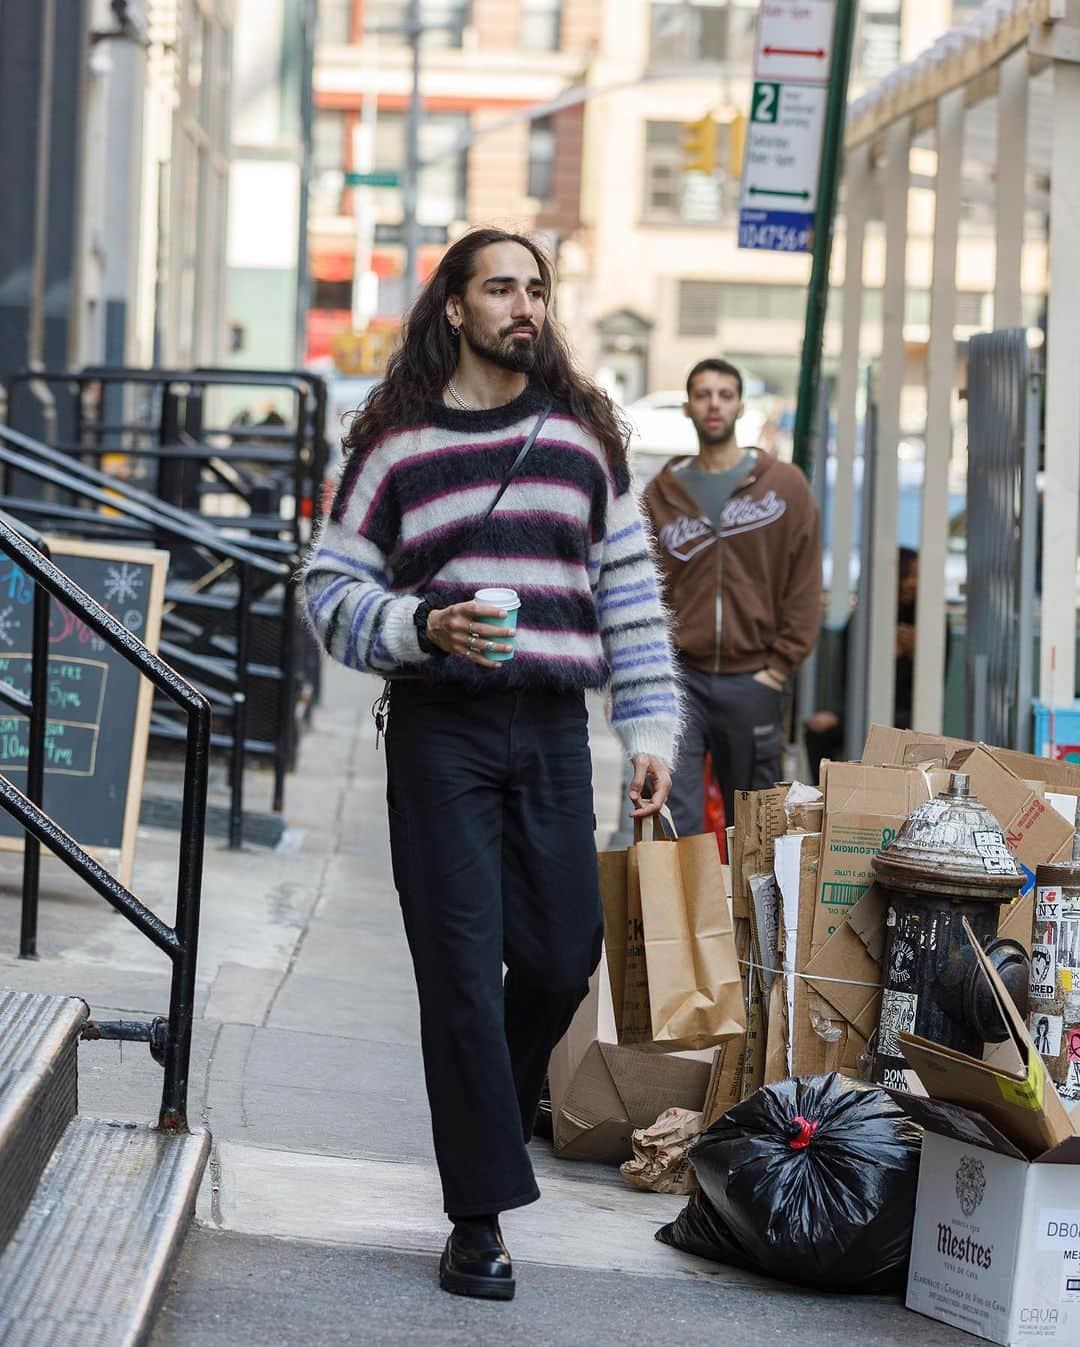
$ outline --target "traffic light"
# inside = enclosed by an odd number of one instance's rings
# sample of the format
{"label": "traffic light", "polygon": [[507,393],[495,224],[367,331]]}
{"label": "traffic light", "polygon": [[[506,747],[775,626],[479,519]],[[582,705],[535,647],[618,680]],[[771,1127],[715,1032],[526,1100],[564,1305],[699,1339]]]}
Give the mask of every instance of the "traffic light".
{"label": "traffic light", "polygon": [[716,121],[710,113],[701,118],[683,125],[683,133],[681,143],[683,154],[683,172],[697,172],[712,176],[716,171],[718,130]]}
{"label": "traffic light", "polygon": [[731,177],[736,178],[741,177],[743,167],[747,132],[748,120],[744,112],[736,112],[729,125],[728,171]]}

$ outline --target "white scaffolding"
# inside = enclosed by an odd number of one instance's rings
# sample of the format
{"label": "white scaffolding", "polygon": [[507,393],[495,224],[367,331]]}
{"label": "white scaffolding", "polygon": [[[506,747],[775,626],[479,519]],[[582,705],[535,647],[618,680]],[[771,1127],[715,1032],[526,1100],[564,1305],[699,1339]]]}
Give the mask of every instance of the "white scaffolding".
{"label": "white scaffolding", "polygon": [[[973,199],[994,210],[994,328],[1022,326],[1022,271],[1028,210],[1049,213],[1045,460],[1043,500],[1040,701],[1071,706],[1075,676],[1076,592],[1080,476],[1080,0],[990,0],[977,13],[850,105],[846,135],[844,228],[845,254],[837,396],[837,453],[830,622],[839,626],[849,609],[847,556],[851,547],[857,429],[856,398],[863,360],[863,273],[868,221],[880,220],[885,239],[882,340],[877,380],[879,469],[874,480],[874,526],[867,703],[871,720],[892,723],[895,646],[897,477],[892,470],[901,438],[901,392],[910,379],[904,336],[905,304],[909,285],[911,189],[931,192],[934,206],[929,283],[930,313],[926,360],[926,422],[913,723],[921,731],[941,731],[944,707],[948,483],[956,373],[957,274],[962,209]],[[969,181],[966,170],[981,159],[984,181]],[[912,147],[933,151],[915,171]]]}

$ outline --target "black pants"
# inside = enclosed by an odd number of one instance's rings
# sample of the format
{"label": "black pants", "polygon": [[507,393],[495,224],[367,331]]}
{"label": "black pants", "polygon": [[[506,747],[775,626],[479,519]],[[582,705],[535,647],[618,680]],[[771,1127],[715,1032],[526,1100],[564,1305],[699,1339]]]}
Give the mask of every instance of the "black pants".
{"label": "black pants", "polygon": [[526,1149],[551,1051],[569,1025],[601,953],[602,922],[593,831],[593,803],[586,712],[583,695],[526,692],[479,695],[450,687],[401,682],[393,687],[387,740],[389,812],[394,879],[400,898],[419,992],[425,1073],[445,1206],[454,1216],[493,1213],[530,1203],[540,1196]]}
{"label": "black pants", "polygon": [[727,826],[734,825],[734,792],[767,788],[782,778],[784,739],[782,722],[783,694],[757,681],[752,674],[708,674],[684,665],[681,671],[685,696],[685,723],[669,804],[680,835],[694,835],[704,831],[704,760],[707,751],[712,755],[713,771],[722,792]]}

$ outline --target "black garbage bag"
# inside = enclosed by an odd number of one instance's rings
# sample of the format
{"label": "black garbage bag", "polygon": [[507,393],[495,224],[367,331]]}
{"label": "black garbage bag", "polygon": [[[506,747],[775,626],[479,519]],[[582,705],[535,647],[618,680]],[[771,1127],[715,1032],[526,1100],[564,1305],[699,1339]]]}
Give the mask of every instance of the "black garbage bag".
{"label": "black garbage bag", "polygon": [[659,1231],[656,1238],[685,1251],[803,1285],[831,1291],[885,1292],[902,1288],[910,1250],[922,1131],[882,1089],[835,1074],[787,1080],[761,1089],[709,1126],[691,1155],[701,1188],[676,1220]]}

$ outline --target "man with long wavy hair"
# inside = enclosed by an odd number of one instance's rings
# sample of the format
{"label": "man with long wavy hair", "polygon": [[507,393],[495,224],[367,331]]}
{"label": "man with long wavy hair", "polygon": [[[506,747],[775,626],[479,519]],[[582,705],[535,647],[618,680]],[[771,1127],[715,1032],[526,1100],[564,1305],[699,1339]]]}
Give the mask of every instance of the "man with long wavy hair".
{"label": "man with long wavy hair", "polygon": [[[611,722],[633,764],[632,814],[656,813],[668,795],[680,709],[667,624],[646,532],[629,482],[625,430],[607,396],[575,370],[550,308],[552,267],[532,240],[497,229],[470,232],[450,248],[409,314],[402,345],[344,441],[347,455],[328,520],[306,566],[304,581],[311,620],[325,649],[344,664],[388,679],[387,790],[392,861],[419,992],[425,1072],[445,1207],[453,1226],[440,1266],[440,1284],[452,1293],[509,1300],[515,1281],[497,1217],[539,1197],[527,1148],[551,1050],[566,1030],[599,960],[602,934],[584,690],[611,686]],[[486,587],[513,587],[520,602],[515,633],[507,608],[472,597]]]}

